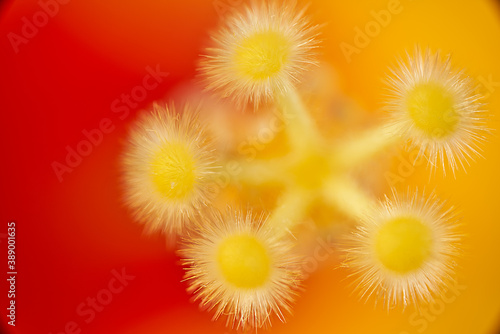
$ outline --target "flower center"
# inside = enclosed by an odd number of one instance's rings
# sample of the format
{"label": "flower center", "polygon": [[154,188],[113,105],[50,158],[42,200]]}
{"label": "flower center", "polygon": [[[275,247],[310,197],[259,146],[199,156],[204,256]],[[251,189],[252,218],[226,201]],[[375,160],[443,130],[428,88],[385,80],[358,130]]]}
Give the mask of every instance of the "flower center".
{"label": "flower center", "polygon": [[183,200],[191,193],[195,185],[195,160],[190,150],[185,144],[177,143],[166,143],[153,157],[151,163],[151,171],[150,173],[152,181],[158,191],[167,198],[173,200]]}
{"label": "flower center", "polygon": [[242,75],[255,80],[263,80],[273,76],[279,72],[287,61],[290,55],[290,45],[286,38],[282,34],[272,31],[257,33],[244,39],[236,49],[235,60],[237,69]]}
{"label": "flower center", "polygon": [[265,247],[255,237],[248,235],[237,235],[228,237],[222,241],[218,248],[217,257],[217,264],[223,276],[228,282],[236,287],[248,289],[261,287],[268,281],[271,269],[271,261],[268,253]]}
{"label": "flower center", "polygon": [[380,227],[375,239],[375,252],[382,265],[388,269],[398,273],[403,274],[420,268],[425,261],[429,258],[432,248],[432,235],[428,226],[418,219],[413,217],[397,217],[387,222]]}
{"label": "flower center", "polygon": [[445,137],[451,134],[456,130],[459,120],[459,115],[455,107],[453,95],[442,86],[435,83],[424,83],[418,85],[409,91],[406,102],[407,108],[410,116],[417,127],[430,137],[435,137],[440,138]]}
{"label": "flower center", "polygon": [[291,167],[291,172],[296,184],[301,187],[307,189],[314,189],[320,187],[330,174],[329,162],[326,156],[318,152],[310,152],[305,156],[296,164]]}

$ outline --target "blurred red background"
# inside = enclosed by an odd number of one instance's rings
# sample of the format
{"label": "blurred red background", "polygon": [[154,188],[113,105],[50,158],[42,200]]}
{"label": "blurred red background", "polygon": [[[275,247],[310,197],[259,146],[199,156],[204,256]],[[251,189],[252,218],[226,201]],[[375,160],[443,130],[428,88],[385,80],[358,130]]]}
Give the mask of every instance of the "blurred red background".
{"label": "blurred red background", "polygon": [[[186,292],[178,257],[160,235],[145,236],[140,225],[135,223],[123,206],[119,178],[119,160],[128,126],[138,111],[155,100],[166,98],[179,85],[196,84],[196,64],[202,49],[208,42],[208,32],[215,27],[223,11],[242,4],[234,0],[208,1],[196,0],[171,1],[93,0],[46,1],[25,0],[2,3],[0,22],[0,145],[2,157],[0,171],[0,232],[5,233],[7,221],[15,221],[17,228],[17,320],[15,328],[6,325],[5,308],[7,287],[3,278],[0,293],[2,300],[2,325],[5,333],[71,333],[72,322],[85,333],[225,333],[224,323],[210,321],[211,314],[199,311]],[[328,19],[324,58],[337,67],[344,90],[368,110],[378,106],[380,77],[398,50],[414,45],[420,30],[393,29],[371,46],[356,64],[346,65],[338,46],[339,42],[352,35],[352,26],[365,20],[370,8],[382,8],[387,1],[367,1],[362,5],[313,2],[310,10],[319,21]],[[333,270],[333,265],[322,269],[307,281],[308,291],[301,297],[288,325],[276,324],[272,331],[285,333],[310,331],[314,333],[363,333],[369,330],[382,333],[416,333],[419,327],[408,326],[408,315],[391,315],[358,302],[355,297],[350,297],[343,271]],[[440,11],[447,24],[455,14],[454,26],[433,22],[431,27],[425,27],[424,43],[437,44],[438,39],[448,48],[468,49],[467,45],[458,46],[461,39],[476,40],[488,56],[485,64],[472,59],[478,54],[459,52],[458,63],[469,64],[481,74],[482,65],[492,64],[499,50],[498,14],[492,2],[481,1],[475,6],[446,1],[441,4],[427,3],[433,13]],[[481,305],[488,308],[471,319],[461,319],[458,305],[450,305],[446,314],[432,323],[437,333],[455,318],[454,328],[465,328],[463,333],[488,333],[497,321],[499,289],[493,286],[474,301],[480,303],[490,294],[493,299]],[[133,278],[121,292],[112,294],[112,299],[88,324],[76,309],[108,288],[114,270],[121,272],[123,268]],[[84,131],[97,130],[104,119],[109,130],[71,170],[57,176],[53,162],[64,163],[70,149],[76,149],[86,138]],[[130,114],[117,113],[112,103],[142,84],[149,67],[170,74],[162,76],[155,88],[147,91],[145,98],[129,108]],[[29,38],[23,36],[23,26],[42,10],[41,3],[50,4],[55,17],[40,18]],[[424,4],[417,4],[414,13],[396,18],[418,25],[418,14],[426,13]],[[491,266],[498,266],[498,246],[491,255]],[[481,27],[464,37],[464,32],[483,19]],[[442,37],[430,37],[438,26],[442,28]],[[2,254],[7,248],[4,237],[0,242]],[[488,282],[493,283],[499,276],[496,270]],[[500,74],[496,65],[489,73]],[[326,290],[331,299],[323,299]],[[453,31],[463,25],[463,32]],[[498,209],[492,215],[498,219]],[[469,14],[473,24],[466,20]],[[393,50],[384,50],[390,44]]]}

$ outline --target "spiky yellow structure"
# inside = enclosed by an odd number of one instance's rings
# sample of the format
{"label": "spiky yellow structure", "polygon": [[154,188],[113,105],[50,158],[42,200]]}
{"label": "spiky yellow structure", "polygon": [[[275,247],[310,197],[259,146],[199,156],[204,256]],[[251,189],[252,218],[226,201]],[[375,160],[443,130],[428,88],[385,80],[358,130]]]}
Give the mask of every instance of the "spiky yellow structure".
{"label": "spiky yellow structure", "polygon": [[465,76],[463,71],[452,71],[449,55],[444,61],[438,52],[434,54],[428,49],[424,53],[417,47],[413,55],[408,55],[406,62],[400,60],[399,69],[392,69],[392,75],[388,79],[390,94],[387,101],[391,122],[399,134],[410,141],[413,146],[420,148],[422,154],[426,154],[431,165],[436,167],[438,163],[442,165],[445,172],[445,164],[449,165],[454,173],[458,166],[465,170],[465,164],[475,156],[479,155],[480,145],[485,139],[486,130],[485,123],[485,118],[481,96],[475,92],[475,87],[471,79]]}
{"label": "spiky yellow structure", "polygon": [[185,238],[185,244],[180,251],[186,271],[186,278],[190,284],[189,291],[194,292],[197,298],[202,304],[215,311],[214,319],[227,315],[227,325],[232,328],[240,329],[257,328],[270,324],[272,313],[284,322],[284,313],[291,312],[291,306],[301,281],[301,263],[298,257],[292,253],[293,243],[274,234],[265,218],[255,216],[250,212],[228,210],[225,215],[213,210],[204,214],[196,230],[196,234]]}
{"label": "spiky yellow structure", "polygon": [[204,125],[199,123],[196,111],[187,106],[183,110],[182,114],[177,114],[174,107],[163,107],[155,104],[152,112],[142,115],[129,135],[129,141],[123,160],[126,201],[138,220],[145,223],[148,230],[154,231],[159,230],[163,231],[170,235],[174,235],[185,230],[192,219],[202,207],[206,206],[210,201],[211,195],[209,185],[215,170],[215,158],[211,142]]}
{"label": "spiky yellow structure", "polygon": [[355,280],[361,296],[366,298],[373,297],[377,300],[381,300],[388,306],[413,304],[423,301],[430,302],[434,296],[439,296],[454,279],[453,273],[459,253],[461,236],[457,231],[457,219],[451,207],[447,209],[444,202],[439,201],[433,193],[427,197],[416,190],[402,196],[394,193],[392,198],[386,198],[377,209],[370,212],[362,220],[356,231],[350,238],[350,245],[346,247],[347,257],[346,265],[354,272]]}
{"label": "spiky yellow structure", "polygon": [[296,11],[292,4],[275,1],[265,2],[256,2],[237,12],[226,20],[221,28],[212,37],[214,45],[207,49],[200,68],[202,74],[206,80],[208,89],[216,91],[223,97],[231,97],[240,107],[252,102],[256,107],[262,102],[273,100],[277,94],[282,94],[291,90],[305,71],[312,65],[317,64],[316,53],[318,42],[316,38],[318,27],[310,24],[303,11]]}

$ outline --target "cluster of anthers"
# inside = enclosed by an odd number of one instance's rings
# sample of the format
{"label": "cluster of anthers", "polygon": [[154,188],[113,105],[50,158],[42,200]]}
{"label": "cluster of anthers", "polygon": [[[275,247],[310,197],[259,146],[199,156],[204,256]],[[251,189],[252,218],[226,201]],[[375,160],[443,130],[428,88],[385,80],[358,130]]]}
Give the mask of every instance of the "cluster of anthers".
{"label": "cluster of anthers", "polygon": [[318,26],[312,25],[303,11],[297,11],[295,6],[270,2],[255,2],[225,20],[219,31],[213,35],[213,46],[207,49],[200,68],[208,90],[229,99],[235,110],[253,110],[256,114],[263,105],[272,106],[286,117],[283,133],[287,147],[284,153],[268,159],[240,160],[240,170],[232,181],[254,190],[263,184],[275,185],[279,192],[274,208],[267,213],[259,214],[242,200],[239,207],[219,210],[221,190],[214,186],[224,163],[230,158],[215,152],[216,145],[207,125],[198,118],[202,105],[195,110],[186,105],[180,113],[172,106],[156,106],[135,123],[124,158],[124,182],[129,206],[149,230],[163,232],[181,245],[179,250],[190,290],[206,309],[214,310],[214,318],[225,317],[229,327],[240,329],[259,328],[270,324],[274,316],[283,321],[301,287],[301,255],[294,249],[297,227],[311,216],[319,201],[356,224],[345,247],[346,257],[343,267],[347,267],[361,296],[381,300],[389,307],[427,302],[440,295],[453,279],[461,239],[454,211],[432,193],[427,196],[415,189],[401,195],[394,189],[389,197],[377,203],[353,178],[352,170],[390,147],[402,142],[409,142],[409,147],[416,147],[432,168],[463,168],[476,156],[486,133],[484,111],[470,79],[451,69],[450,58],[417,48],[391,72],[387,81],[390,93],[387,99],[388,122],[377,128],[359,133],[356,137],[331,139],[320,131],[316,120],[306,108],[296,88],[306,70],[317,64]]}

